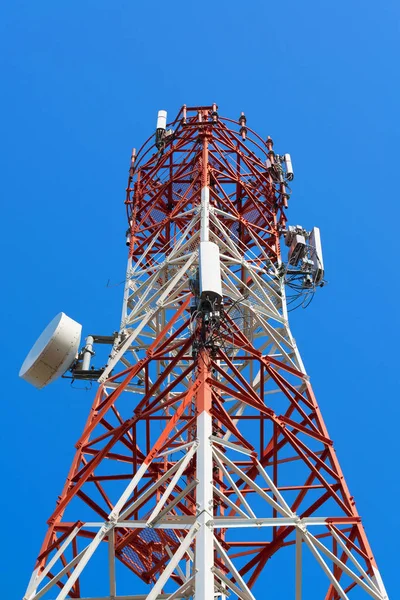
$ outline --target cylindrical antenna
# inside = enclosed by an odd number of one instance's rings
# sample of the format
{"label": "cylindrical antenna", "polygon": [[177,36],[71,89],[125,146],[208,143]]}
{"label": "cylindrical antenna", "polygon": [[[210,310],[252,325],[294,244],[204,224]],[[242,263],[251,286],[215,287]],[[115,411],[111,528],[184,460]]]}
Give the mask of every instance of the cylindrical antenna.
{"label": "cylindrical antenna", "polygon": [[247,139],[246,138],[247,131],[246,124],[247,120],[245,116],[244,112],[242,112],[239,118],[239,124],[241,125],[240,132],[241,135],[243,140]]}
{"label": "cylindrical antenna", "polygon": [[133,148],[132,151],[131,156],[130,171],[130,175],[133,176],[134,166],[136,158],[136,148]]}
{"label": "cylindrical antenna", "polygon": [[215,124],[218,120],[218,117],[217,106],[215,102],[212,106],[212,110],[211,115],[213,121]]}
{"label": "cylindrical antenna", "polygon": [[156,132],[156,146],[159,151],[162,151],[164,147],[164,138],[166,129],[167,117],[167,111],[163,110],[159,110],[158,113]]}
{"label": "cylindrical antenna", "polygon": [[89,335],[86,339],[86,345],[84,349],[82,365],[82,370],[86,371],[90,369],[90,364],[91,358],[93,354],[93,345],[94,341],[93,336]]}
{"label": "cylindrical antenna", "polygon": [[157,130],[164,130],[166,129],[167,115],[167,111],[163,110],[159,110],[158,112],[157,125]]}
{"label": "cylindrical antenna", "polygon": [[284,158],[286,169],[286,177],[288,181],[292,181],[294,177],[293,167],[292,164],[291,157],[289,153],[284,154]]}

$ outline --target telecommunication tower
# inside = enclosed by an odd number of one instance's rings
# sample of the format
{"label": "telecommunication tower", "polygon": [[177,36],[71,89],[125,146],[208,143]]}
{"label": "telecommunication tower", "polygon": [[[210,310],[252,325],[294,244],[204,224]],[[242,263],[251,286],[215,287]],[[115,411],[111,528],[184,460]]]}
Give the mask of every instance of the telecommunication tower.
{"label": "telecommunication tower", "polygon": [[[183,107],[170,125],[165,111],[159,111],[156,132],[132,157],[126,196],[128,261],[120,331],[111,335],[89,335],[80,351],[81,326],[61,312],[49,325],[25,360],[20,375],[39,389],[64,373],[74,378],[100,382],[84,429],[76,445],[76,454],[52,515],[24,600],[79,598],[94,600],[256,599],[273,597],[267,591],[277,576],[283,598],[298,600],[388,599],[387,595],[353,499],[348,488],[288,323],[288,306],[308,302],[317,287],[325,283],[319,230],[287,225],[286,211],[294,172],[289,154],[276,155],[271,137],[264,140],[248,127],[243,112],[237,122],[220,116],[216,104],[203,107]],[[110,344],[107,366],[95,368],[95,349]],[[284,571],[273,569],[277,557],[285,556]],[[255,592],[262,573],[266,592]]]}

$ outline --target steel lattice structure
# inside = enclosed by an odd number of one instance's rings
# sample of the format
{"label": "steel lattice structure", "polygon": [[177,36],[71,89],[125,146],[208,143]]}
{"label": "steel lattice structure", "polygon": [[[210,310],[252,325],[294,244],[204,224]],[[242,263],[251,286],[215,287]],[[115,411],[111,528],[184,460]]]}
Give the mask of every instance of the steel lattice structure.
{"label": "steel lattice structure", "polygon": [[[289,326],[280,240],[286,227],[287,184],[272,177],[265,160],[274,156],[272,139],[265,141],[247,126],[243,115],[237,123],[219,116],[215,106],[182,108],[167,134],[155,146],[151,137],[132,159],[126,198],[130,246],[121,326],[99,386],[64,487],[48,523],[48,530],[24,600],[101,597],[84,588],[84,575],[94,564],[99,571],[100,553],[110,579],[103,599],[254,599],[254,585],[263,572],[270,582],[275,576],[272,559],[278,551],[288,553],[287,571],[294,571],[290,596],[296,600],[364,598],[383,600],[388,598],[364,531]],[[193,304],[193,279],[197,273],[200,241],[215,241],[220,251],[223,303],[219,320],[207,319]],[[125,566],[135,580],[148,584],[147,593],[138,593],[134,583],[130,595],[117,596],[117,564]],[[326,581],[323,595],[317,595],[305,569],[321,570]]]}

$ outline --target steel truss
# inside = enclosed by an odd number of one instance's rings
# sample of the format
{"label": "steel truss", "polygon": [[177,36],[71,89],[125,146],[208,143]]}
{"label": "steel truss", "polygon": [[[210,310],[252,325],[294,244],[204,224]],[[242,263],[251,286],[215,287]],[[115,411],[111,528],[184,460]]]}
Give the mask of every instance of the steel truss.
{"label": "steel truss", "polygon": [[[272,139],[265,141],[243,125],[239,134],[231,120],[219,118],[214,107],[183,108],[172,125],[175,131],[161,152],[155,152],[150,139],[132,159],[126,202],[130,231],[130,245],[121,328],[95,398],[63,490],[48,523],[48,531],[23,600],[79,598],[119,600],[194,598],[201,600],[235,598],[254,600],[253,586],[263,571],[274,577],[272,557],[279,551],[293,554],[293,584],[290,597],[296,600],[365,598],[388,599],[353,500],[348,489],[288,323],[279,239],[286,222],[287,184],[275,182],[265,167],[265,158],[274,156]],[[205,330],[201,314],[190,306],[193,297],[188,282],[197,269],[199,241],[205,237],[219,245],[225,310],[218,327]],[[310,556],[326,578],[325,593],[317,596],[305,575]],[[91,592],[89,569],[108,572],[108,582],[100,597]],[[132,575],[131,595],[117,595],[117,572],[121,563]],[[150,585],[136,588],[138,580]]]}

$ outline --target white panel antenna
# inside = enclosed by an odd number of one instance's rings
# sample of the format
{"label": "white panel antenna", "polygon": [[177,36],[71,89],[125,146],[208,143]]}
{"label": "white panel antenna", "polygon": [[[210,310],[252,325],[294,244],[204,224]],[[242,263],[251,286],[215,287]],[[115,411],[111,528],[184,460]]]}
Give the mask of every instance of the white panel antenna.
{"label": "white panel antenna", "polygon": [[291,157],[289,153],[284,154],[284,159],[286,167],[286,177],[288,181],[292,181],[294,177],[293,167],[292,164]]}
{"label": "white panel antenna", "polygon": [[304,256],[306,252],[306,241],[304,236],[300,234],[295,234],[292,238],[291,246],[289,252],[289,264],[293,265],[297,265]]}
{"label": "white panel antenna", "polygon": [[315,285],[318,285],[323,280],[324,274],[324,268],[322,250],[320,231],[319,227],[314,227],[311,232],[309,237],[310,253],[311,259],[313,260],[314,264],[313,268]]}
{"label": "white panel antenna", "polygon": [[219,248],[217,244],[207,241],[200,242],[199,255],[199,279],[200,295],[201,299],[207,299],[207,295],[211,302],[216,299],[221,300],[222,294],[221,274]]}

